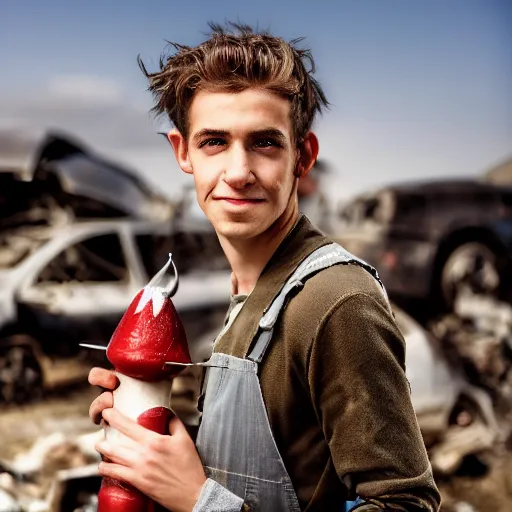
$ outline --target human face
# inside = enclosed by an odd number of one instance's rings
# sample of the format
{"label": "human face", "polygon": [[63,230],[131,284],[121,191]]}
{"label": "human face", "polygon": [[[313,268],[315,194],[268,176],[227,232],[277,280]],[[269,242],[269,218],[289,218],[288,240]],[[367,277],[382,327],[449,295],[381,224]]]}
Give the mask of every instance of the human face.
{"label": "human face", "polygon": [[267,91],[259,89],[248,89],[239,93],[201,91],[196,94],[189,110],[189,135],[180,164],[185,171],[193,174],[199,204],[219,235],[229,239],[245,239],[257,237],[285,219],[298,214],[295,170],[298,160],[299,152],[293,140],[289,101]]}

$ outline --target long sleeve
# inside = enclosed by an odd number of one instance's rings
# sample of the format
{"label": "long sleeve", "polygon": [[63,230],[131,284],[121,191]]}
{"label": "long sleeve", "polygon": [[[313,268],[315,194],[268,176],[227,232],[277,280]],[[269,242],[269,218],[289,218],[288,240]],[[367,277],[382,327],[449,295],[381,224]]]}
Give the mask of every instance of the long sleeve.
{"label": "long sleeve", "polygon": [[360,511],[385,510],[408,511],[438,511],[440,498],[432,476],[431,469],[410,398],[410,390],[405,373],[405,342],[384,302],[366,293],[354,293],[338,302],[327,314],[312,347],[308,371],[308,380],[314,406],[331,453],[336,472],[349,490],[364,499],[366,503],[354,509]]}
{"label": "long sleeve", "polygon": [[232,512],[248,512],[249,509],[244,505],[243,500],[218,483],[211,479],[207,479],[202,488],[197,502],[193,509],[193,512],[211,512],[215,511]]}

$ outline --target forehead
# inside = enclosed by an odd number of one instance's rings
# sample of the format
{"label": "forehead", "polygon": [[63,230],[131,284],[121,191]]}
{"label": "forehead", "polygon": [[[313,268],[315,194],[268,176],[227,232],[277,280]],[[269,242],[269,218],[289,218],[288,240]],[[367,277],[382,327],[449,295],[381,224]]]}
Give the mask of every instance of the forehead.
{"label": "forehead", "polygon": [[204,129],[221,130],[241,133],[272,128],[279,129],[283,134],[291,136],[290,102],[274,93],[260,89],[248,89],[241,92],[222,92],[200,91],[195,95],[189,110],[189,134],[192,136],[199,131]]}

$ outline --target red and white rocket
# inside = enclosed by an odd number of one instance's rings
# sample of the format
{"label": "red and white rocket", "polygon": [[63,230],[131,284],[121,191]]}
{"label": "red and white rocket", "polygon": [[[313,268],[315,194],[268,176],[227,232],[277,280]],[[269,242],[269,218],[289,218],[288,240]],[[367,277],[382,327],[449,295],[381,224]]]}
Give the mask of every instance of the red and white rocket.
{"label": "red and white rocket", "polygon": [[[178,282],[178,275],[170,254],[169,261],[144,289],[139,292],[130,305],[115,330],[106,350],[107,358],[113,366],[120,383],[114,391],[114,407],[144,427],[161,434],[168,434],[169,421],[174,415],[169,407],[172,378],[191,362],[186,336],[181,320],[170,298],[175,293]],[[123,482],[104,477],[98,497],[98,512],[152,512],[156,504],[135,488]],[[107,425],[105,429],[106,439],[113,440],[124,435]],[[168,279],[167,272],[171,263],[175,273],[175,280],[168,286],[161,286]],[[92,348],[100,348],[89,345],[83,345]]]}

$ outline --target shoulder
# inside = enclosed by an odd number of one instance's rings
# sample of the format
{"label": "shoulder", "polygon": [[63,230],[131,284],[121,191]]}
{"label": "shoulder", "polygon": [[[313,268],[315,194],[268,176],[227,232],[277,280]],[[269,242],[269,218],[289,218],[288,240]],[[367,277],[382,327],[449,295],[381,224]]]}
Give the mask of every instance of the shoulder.
{"label": "shoulder", "polygon": [[388,311],[388,303],[381,286],[369,271],[357,264],[351,263],[340,263],[322,270],[308,279],[302,290],[293,297],[288,306],[287,310],[292,317],[306,315],[309,321],[324,319],[328,312],[342,308],[345,303],[352,303],[361,301],[374,303]]}
{"label": "shoulder", "polygon": [[296,335],[304,334],[310,346],[316,343],[324,345],[330,341],[336,345],[342,344],[346,347],[361,343],[365,338],[367,346],[379,340],[395,345],[395,351],[403,358],[404,341],[396,322],[389,303],[379,283],[369,272],[359,265],[352,264],[337,264],[319,272],[306,281],[304,287],[290,302],[283,317],[286,330]]}

